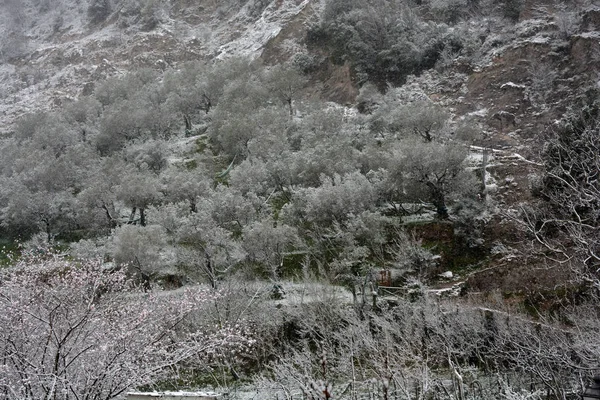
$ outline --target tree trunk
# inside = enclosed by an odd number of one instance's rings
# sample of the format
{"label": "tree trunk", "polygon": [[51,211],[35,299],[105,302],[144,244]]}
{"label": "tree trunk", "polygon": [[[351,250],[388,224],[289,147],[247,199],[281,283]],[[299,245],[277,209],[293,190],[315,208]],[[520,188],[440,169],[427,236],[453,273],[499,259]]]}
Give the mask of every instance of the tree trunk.
{"label": "tree trunk", "polygon": [[431,129],[429,128],[427,128],[421,131],[421,130],[415,128],[415,132],[421,136],[427,143],[429,143],[433,141],[433,137],[431,134]]}
{"label": "tree trunk", "polygon": [[47,235],[48,240],[51,240],[51,226],[49,218],[43,218],[42,220],[44,223],[45,227],[45,231]]}
{"label": "tree trunk", "polygon": [[135,222],[134,220],[137,209],[136,207],[133,207],[129,218],[128,224],[135,224]]}
{"label": "tree trunk", "polygon": [[216,290],[217,288],[217,281],[216,272],[214,271],[210,255],[205,250],[205,262],[207,274],[211,288]]}
{"label": "tree trunk", "polygon": [[142,226],[146,226],[146,221],[145,210],[144,208],[140,208],[140,225]]}
{"label": "tree trunk", "polygon": [[118,224],[111,214],[111,213],[107,205],[103,203],[102,207],[105,211],[107,217],[109,221],[109,227],[112,229],[116,228]]}
{"label": "tree trunk", "polygon": [[289,111],[290,119],[293,118],[293,113],[294,115],[292,101],[293,99],[290,97],[289,96],[286,100],[288,107]]}
{"label": "tree trunk", "polygon": [[433,204],[436,208],[436,212],[439,219],[445,220],[449,218],[447,207],[445,203],[445,195],[442,189],[437,185],[432,182],[427,182],[427,186],[429,189],[431,196],[431,200]]}
{"label": "tree trunk", "polygon": [[212,103],[209,97],[205,94],[203,94],[204,104],[204,110],[207,115],[210,111],[212,107]]}
{"label": "tree trunk", "polygon": [[186,134],[187,134],[191,133],[192,127],[190,116],[186,114],[183,115],[184,121]]}

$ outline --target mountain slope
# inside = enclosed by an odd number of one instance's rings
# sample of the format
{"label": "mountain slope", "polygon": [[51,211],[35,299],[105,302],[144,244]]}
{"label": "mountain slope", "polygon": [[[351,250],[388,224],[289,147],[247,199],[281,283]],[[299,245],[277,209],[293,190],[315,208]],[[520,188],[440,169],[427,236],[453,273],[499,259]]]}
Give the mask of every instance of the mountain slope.
{"label": "mountain slope", "polygon": [[[480,171],[484,157],[489,161],[485,168],[486,200],[494,218],[487,222],[485,240],[489,251],[497,242],[513,250],[489,260],[491,270],[501,275],[492,286],[503,288],[527,287],[532,281],[521,279],[521,264],[545,263],[543,257],[532,262],[527,234],[516,229],[510,217],[518,214],[521,205],[535,201],[530,190],[531,178],[541,174],[541,151],[557,120],[597,84],[600,25],[600,9],[587,1],[566,6],[550,1],[526,1],[510,21],[493,1],[487,11],[483,2],[470,18],[452,20],[448,3],[429,2],[420,6],[402,2],[386,3],[390,13],[332,0],[287,0],[234,2],[194,1],[62,1],[51,4],[44,0],[8,1],[0,8],[2,47],[0,71],[0,133],[10,136],[17,118],[25,113],[59,108],[79,97],[92,94],[97,84],[107,78],[146,68],[161,72],[177,69],[187,61],[209,61],[241,56],[259,59],[270,66],[300,55],[307,61],[308,97],[334,100],[352,108],[386,103],[368,79],[370,63],[382,61],[392,77],[399,74],[396,61],[412,48],[419,55],[418,43],[432,50],[433,56],[396,79],[400,84],[388,113],[416,100],[443,107],[449,118],[448,132],[468,132],[472,144],[471,169]],[[548,274],[549,280],[537,279],[543,287],[567,280],[558,267],[558,274]],[[474,288],[484,287],[489,277],[472,278]],[[323,39],[339,33],[352,33],[339,42]],[[372,49],[363,47],[372,43],[383,48],[372,60]],[[395,48],[397,38],[407,39],[408,47]],[[407,36],[397,32],[389,34],[399,26],[411,33]],[[359,43],[360,34],[373,37]],[[347,109],[343,115],[355,115],[355,110]],[[374,82],[382,89],[392,89],[378,82]],[[356,57],[366,54],[367,63]],[[185,159],[176,154],[172,159]],[[461,46],[448,45],[459,41]]]}
{"label": "mountain slope", "polygon": [[241,4],[211,1],[198,2],[180,1],[166,3],[155,1],[144,7],[139,2],[123,0],[113,5],[99,21],[92,21],[86,1],[60,1],[50,5],[38,0],[26,0],[22,2],[10,1],[0,7],[0,37],[4,37],[0,68],[0,102],[2,133],[8,133],[16,117],[25,112],[52,108],[85,94],[91,93],[96,82],[111,76],[142,68],[165,69],[174,68],[186,61],[215,59],[233,57],[260,57],[265,46],[274,38],[300,13],[306,22],[316,18],[322,5],[322,0],[251,1]]}

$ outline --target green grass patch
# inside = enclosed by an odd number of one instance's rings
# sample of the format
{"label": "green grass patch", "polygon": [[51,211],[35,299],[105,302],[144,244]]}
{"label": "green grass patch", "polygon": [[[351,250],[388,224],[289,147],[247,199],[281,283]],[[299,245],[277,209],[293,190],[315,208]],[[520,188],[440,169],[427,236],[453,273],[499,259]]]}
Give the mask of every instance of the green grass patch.
{"label": "green grass patch", "polygon": [[184,163],[185,168],[188,170],[194,170],[198,168],[198,161],[195,159],[191,159],[193,160],[186,160]]}
{"label": "green grass patch", "polygon": [[195,140],[195,146],[196,144],[195,151],[196,153],[201,154],[205,152],[205,151],[208,147],[208,140],[207,136],[203,135]]}

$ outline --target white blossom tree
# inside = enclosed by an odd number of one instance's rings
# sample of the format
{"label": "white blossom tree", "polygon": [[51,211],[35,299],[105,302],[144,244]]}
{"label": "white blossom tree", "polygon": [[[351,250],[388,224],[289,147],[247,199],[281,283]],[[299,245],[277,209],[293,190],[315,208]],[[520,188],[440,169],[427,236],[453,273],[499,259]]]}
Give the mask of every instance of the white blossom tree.
{"label": "white blossom tree", "polygon": [[176,373],[178,363],[218,351],[248,344],[239,327],[224,326],[211,332],[190,330],[186,325],[190,315],[215,295],[195,287],[181,292],[142,292],[128,280],[122,271],[104,271],[101,263],[88,261],[76,262],[68,261],[58,255],[39,248],[9,269],[2,271],[0,282],[0,348],[0,397],[7,399],[107,399],[120,398],[130,388],[151,385]]}

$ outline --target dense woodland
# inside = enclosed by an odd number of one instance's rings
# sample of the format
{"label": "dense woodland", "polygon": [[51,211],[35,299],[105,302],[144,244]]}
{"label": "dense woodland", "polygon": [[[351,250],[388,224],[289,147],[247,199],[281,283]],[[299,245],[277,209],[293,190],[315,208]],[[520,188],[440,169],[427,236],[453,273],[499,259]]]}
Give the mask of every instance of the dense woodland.
{"label": "dense woodland", "polygon": [[[522,3],[510,0],[491,7],[485,1],[329,1],[319,21],[306,32],[307,51],[285,62],[269,64],[247,58],[186,62],[165,70],[139,69],[98,82],[91,93],[55,109],[24,114],[0,143],[0,236],[5,246],[0,258],[0,396],[10,399],[109,399],[122,397],[129,389],[215,388],[241,397],[254,390],[276,399],[573,399],[599,367],[598,330],[598,270],[600,266],[600,107],[597,89],[590,83],[541,137],[537,175],[529,177],[532,200],[515,210],[499,210],[488,189],[485,159],[477,156],[482,128],[474,118],[456,118],[454,111],[403,85],[414,76],[433,69],[443,72],[455,61],[474,64],[483,51],[485,28],[473,22],[480,18],[495,18],[508,26],[518,22]],[[571,280],[534,295],[542,301],[511,304],[510,293],[495,291],[475,300],[464,293],[450,299],[433,294],[442,272],[479,269],[505,248],[499,236],[490,238],[488,224],[498,218],[508,221],[531,242],[531,256],[570,272]],[[314,94],[315,77],[328,63],[348,65],[360,94],[354,108],[327,101]],[[91,25],[103,23],[115,9],[112,1],[91,1],[86,13]],[[378,284],[380,270],[390,270],[394,287],[402,287],[403,296],[386,297]],[[140,9],[144,25],[159,17],[159,1]],[[542,82],[531,90],[540,102],[549,95]],[[545,297],[566,299],[542,311]],[[432,231],[451,233],[436,242],[427,238]],[[575,25],[564,24],[556,35],[568,35]],[[260,14],[266,5],[256,1],[250,11]]]}

